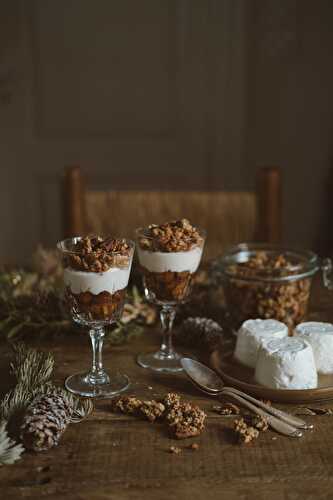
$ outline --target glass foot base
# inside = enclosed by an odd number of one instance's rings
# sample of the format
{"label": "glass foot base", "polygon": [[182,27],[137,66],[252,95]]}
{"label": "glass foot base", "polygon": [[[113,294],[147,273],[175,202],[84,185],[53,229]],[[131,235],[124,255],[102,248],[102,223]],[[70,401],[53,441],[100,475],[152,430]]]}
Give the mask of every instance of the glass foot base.
{"label": "glass foot base", "polygon": [[170,373],[179,372],[183,370],[180,363],[182,356],[177,353],[173,353],[172,355],[167,356],[161,351],[155,353],[139,354],[137,358],[137,363],[142,367],[151,369],[156,371]]}
{"label": "glass foot base", "polygon": [[108,398],[112,397],[126,390],[130,384],[129,378],[125,375],[118,373],[108,378],[107,382],[96,384],[91,383],[86,373],[78,373],[80,374],[75,374],[67,378],[65,382],[65,387],[71,392],[85,397]]}

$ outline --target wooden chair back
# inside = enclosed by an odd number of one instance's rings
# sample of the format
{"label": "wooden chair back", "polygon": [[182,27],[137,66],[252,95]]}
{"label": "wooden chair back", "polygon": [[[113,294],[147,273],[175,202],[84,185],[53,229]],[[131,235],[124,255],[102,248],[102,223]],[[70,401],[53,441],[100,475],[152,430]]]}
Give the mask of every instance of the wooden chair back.
{"label": "wooden chair back", "polygon": [[189,219],[196,225],[205,229],[208,235],[205,257],[210,258],[221,254],[228,246],[244,241],[258,241],[276,243],[280,241],[281,235],[281,182],[280,169],[276,167],[266,167],[259,170],[257,176],[257,192],[195,191],[179,191],[87,190],[79,167],[68,167],[65,169],[64,186],[65,201],[64,208],[64,236],[68,237],[88,233],[111,234],[133,238],[135,228],[185,217]]}

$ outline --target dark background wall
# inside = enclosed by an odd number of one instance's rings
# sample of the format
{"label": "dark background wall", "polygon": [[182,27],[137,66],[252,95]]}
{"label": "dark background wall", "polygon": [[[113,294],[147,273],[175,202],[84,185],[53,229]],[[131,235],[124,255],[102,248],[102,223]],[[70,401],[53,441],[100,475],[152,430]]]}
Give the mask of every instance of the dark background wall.
{"label": "dark background wall", "polygon": [[256,165],[281,165],[284,176],[284,233],[286,243],[309,247],[325,252],[330,248],[330,192],[329,179],[332,159],[333,73],[331,58],[333,51],[333,3],[328,0],[139,0],[3,0],[0,5],[1,26],[0,35],[0,260],[24,262],[39,241],[52,247],[61,234],[60,178],[64,165],[80,163],[92,185],[122,187],[173,187],[253,189]]}

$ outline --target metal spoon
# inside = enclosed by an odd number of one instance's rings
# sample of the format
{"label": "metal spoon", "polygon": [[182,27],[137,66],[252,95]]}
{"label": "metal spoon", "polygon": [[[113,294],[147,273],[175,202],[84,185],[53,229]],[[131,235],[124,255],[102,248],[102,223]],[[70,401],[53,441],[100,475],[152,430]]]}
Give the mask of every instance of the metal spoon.
{"label": "metal spoon", "polygon": [[[298,428],[306,429],[313,428],[312,424],[308,424],[302,420],[270,406],[232,387],[225,387],[223,382],[217,374],[206,366],[190,358],[182,358],[181,363],[184,370],[191,380],[197,386],[207,394],[217,396],[223,394],[233,397],[249,408],[251,404],[251,410],[262,415],[260,408],[266,411],[273,419],[272,427],[274,427],[276,418],[280,419],[280,423],[284,423],[290,426],[294,426]],[[294,427],[292,427],[288,429],[287,428],[288,434],[296,430]],[[302,434],[298,432],[297,438]],[[251,402],[258,406],[254,407]]]}

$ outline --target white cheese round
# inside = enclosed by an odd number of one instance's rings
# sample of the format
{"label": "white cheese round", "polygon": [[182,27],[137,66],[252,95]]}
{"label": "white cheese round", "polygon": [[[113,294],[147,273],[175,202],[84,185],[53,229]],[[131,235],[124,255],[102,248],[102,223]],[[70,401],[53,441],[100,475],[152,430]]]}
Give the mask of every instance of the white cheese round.
{"label": "white cheese round", "polygon": [[201,247],[196,247],[188,251],[174,252],[155,252],[143,250],[138,246],[138,254],[140,265],[142,266],[151,272],[165,272],[169,271],[176,272],[181,272],[186,271],[193,273],[198,269],[201,259],[203,248]]}
{"label": "white cheese round", "polygon": [[311,345],[303,339],[296,337],[285,337],[287,338],[272,340],[268,342],[264,342],[259,351],[255,374],[255,378],[258,383],[269,388],[280,389],[295,389],[299,390],[316,388],[318,383],[317,374],[313,352]]}
{"label": "white cheese round", "polygon": [[117,291],[126,288],[128,283],[130,272],[130,265],[127,269],[111,268],[104,272],[98,273],[92,272],[80,271],[69,268],[64,268],[64,280],[65,286],[69,287],[73,294],[77,294],[88,291],[95,295],[107,290],[111,294]]}
{"label": "white cheese round", "polygon": [[263,320],[261,319],[250,319],[243,323],[238,333],[234,357],[243,364],[252,368],[255,368],[259,349],[264,341],[279,338],[288,337],[288,329],[286,325],[276,320],[272,319]]}
{"label": "white cheese round", "polygon": [[298,325],[297,326],[294,332],[295,335],[302,338],[310,343],[312,347],[314,355],[317,371],[323,374],[328,374],[333,373],[333,324],[321,322],[305,322]]}

